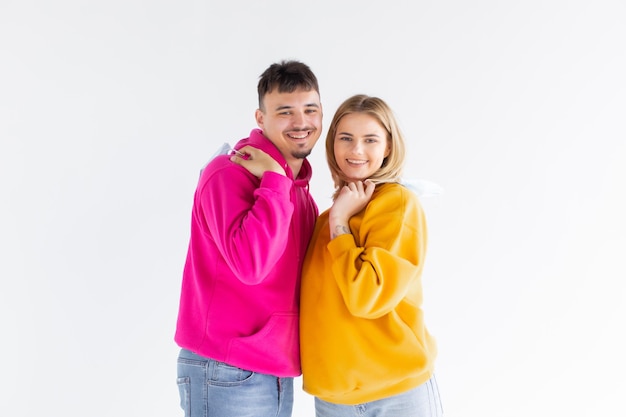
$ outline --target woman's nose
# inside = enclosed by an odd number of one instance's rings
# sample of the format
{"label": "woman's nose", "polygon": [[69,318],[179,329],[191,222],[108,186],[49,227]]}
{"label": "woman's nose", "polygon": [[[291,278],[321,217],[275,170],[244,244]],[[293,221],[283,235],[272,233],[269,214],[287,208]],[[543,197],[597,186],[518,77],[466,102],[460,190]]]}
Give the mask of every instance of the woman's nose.
{"label": "woman's nose", "polygon": [[353,141],[352,152],[356,154],[361,154],[363,150],[363,146],[361,142],[359,141]]}

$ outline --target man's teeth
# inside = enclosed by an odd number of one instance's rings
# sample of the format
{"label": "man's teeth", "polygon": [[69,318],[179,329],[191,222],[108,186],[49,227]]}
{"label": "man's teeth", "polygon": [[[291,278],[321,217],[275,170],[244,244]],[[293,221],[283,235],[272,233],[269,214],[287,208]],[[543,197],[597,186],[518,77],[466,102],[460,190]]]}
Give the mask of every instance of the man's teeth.
{"label": "man's teeth", "polygon": [[308,133],[304,133],[299,135],[291,134],[289,136],[295,139],[303,139],[307,137]]}

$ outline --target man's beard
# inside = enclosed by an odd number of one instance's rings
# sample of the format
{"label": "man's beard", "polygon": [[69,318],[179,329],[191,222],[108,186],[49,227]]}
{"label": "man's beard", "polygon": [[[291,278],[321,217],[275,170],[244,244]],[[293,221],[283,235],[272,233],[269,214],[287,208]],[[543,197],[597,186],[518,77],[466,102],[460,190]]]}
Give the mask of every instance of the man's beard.
{"label": "man's beard", "polygon": [[310,155],[312,151],[312,149],[303,149],[305,150],[294,151],[291,153],[292,157],[299,159],[303,159]]}

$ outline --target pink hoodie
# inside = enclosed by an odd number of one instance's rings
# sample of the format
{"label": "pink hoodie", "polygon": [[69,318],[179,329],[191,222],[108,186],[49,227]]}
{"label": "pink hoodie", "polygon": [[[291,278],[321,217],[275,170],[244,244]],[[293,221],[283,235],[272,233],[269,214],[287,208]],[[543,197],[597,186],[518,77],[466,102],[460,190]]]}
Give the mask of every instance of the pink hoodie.
{"label": "pink hoodie", "polygon": [[253,129],[249,137],[238,142],[235,149],[248,145],[264,150],[285,168],[287,176],[267,172],[260,180],[239,165],[230,162],[230,156],[222,155],[212,160],[202,172],[194,197],[189,246],[184,270],[175,340],[179,346],[206,357],[248,370],[283,377],[300,375],[298,316],[301,266],[319,209],[308,191],[308,183],[311,177],[311,167],[306,159],[296,180],[277,148],[257,129]]}

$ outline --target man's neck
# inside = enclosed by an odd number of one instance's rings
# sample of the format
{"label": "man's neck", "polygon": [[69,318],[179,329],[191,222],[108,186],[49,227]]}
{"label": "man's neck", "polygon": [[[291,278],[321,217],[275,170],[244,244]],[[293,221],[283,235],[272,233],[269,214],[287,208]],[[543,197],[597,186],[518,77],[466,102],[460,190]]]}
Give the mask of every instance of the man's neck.
{"label": "man's neck", "polygon": [[287,163],[291,170],[293,175],[294,179],[297,178],[302,167],[304,160],[305,159],[299,159],[293,158],[289,160],[288,159]]}

